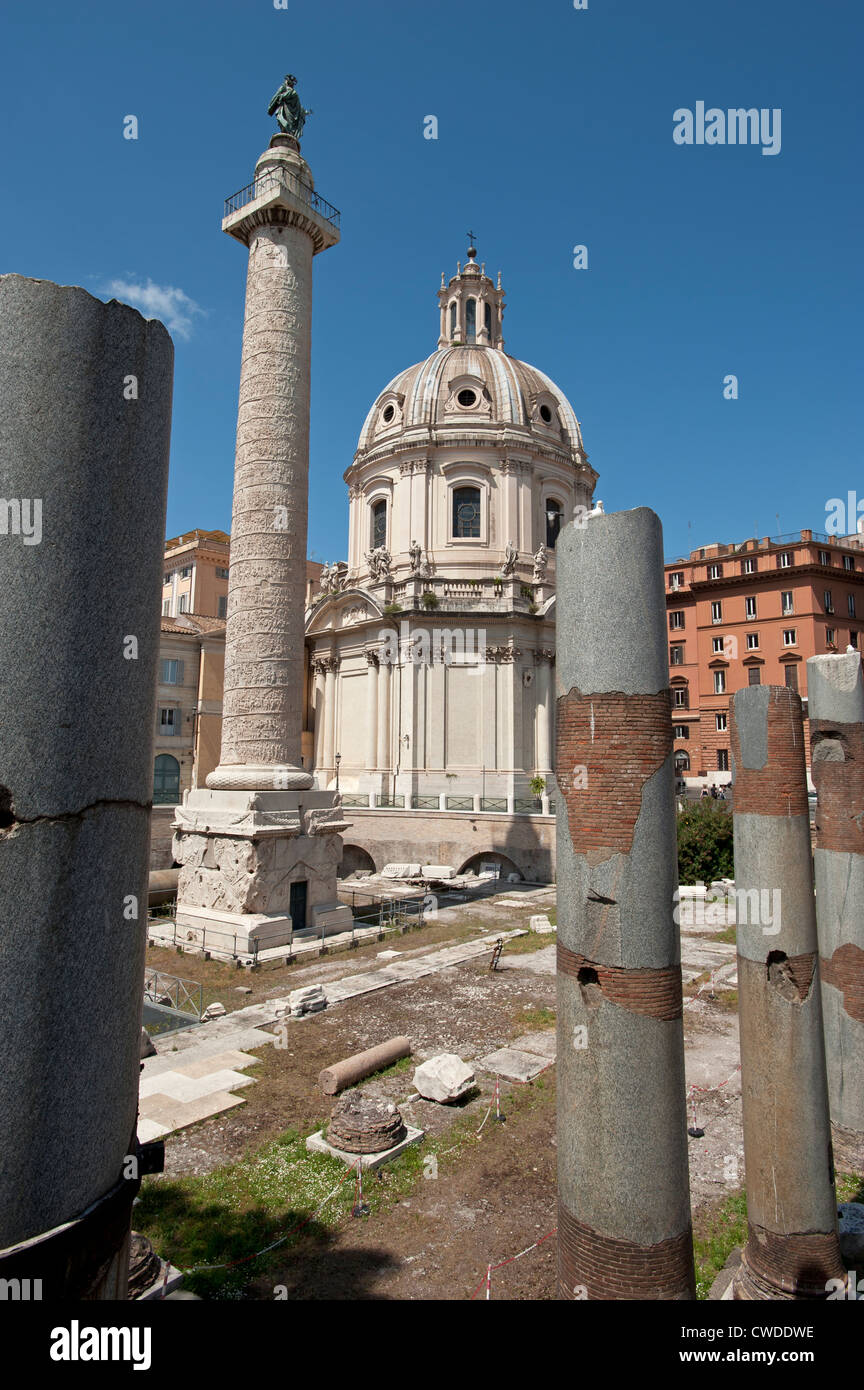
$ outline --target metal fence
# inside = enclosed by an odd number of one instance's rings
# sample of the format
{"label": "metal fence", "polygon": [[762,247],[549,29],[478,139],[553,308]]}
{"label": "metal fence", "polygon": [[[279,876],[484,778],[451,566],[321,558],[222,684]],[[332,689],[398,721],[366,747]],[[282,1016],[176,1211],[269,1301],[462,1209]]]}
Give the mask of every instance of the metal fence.
{"label": "metal fence", "polygon": [[228,217],[242,207],[258,198],[283,188],[302,200],[332,226],[338,230],[340,223],[340,212],[325,200],[308,184],[284,170],[270,169],[263,172],[252,182],[225,200],[223,217]]}
{"label": "metal fence", "polygon": [[146,966],[144,981],[144,998],[148,1002],[169,1007],[179,1012],[192,1014],[196,1019],[200,1019],[203,1011],[203,987],[200,983],[174,976]]}

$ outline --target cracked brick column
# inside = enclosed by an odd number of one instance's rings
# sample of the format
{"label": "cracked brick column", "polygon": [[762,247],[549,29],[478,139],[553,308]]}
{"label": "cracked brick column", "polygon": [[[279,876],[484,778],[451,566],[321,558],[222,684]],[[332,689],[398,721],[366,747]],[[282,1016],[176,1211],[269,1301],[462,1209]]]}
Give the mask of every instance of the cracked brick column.
{"label": "cracked brick column", "polygon": [[814,860],[822,1001],[831,1124],[835,1160],[840,1170],[864,1171],[864,686],[861,659],[857,652],[814,657],[807,662],[812,778],[818,795]]}
{"label": "cracked brick column", "polygon": [[590,518],[562,529],[557,546],[556,778],[560,794],[557,821],[558,907],[558,1207],[559,1290],[561,1298],[683,1300],[695,1298],[687,1152],[680,946],[673,908],[678,875],[661,525],[653,511],[639,510]]}
{"label": "cracked brick column", "polygon": [[744,1145],[749,1235],[734,1286],[734,1297],[745,1300],[824,1299],[828,1279],[845,1277],[838,1245],[817,948],[817,938],[801,701],[797,693],[785,687],[752,686],[734,693],[731,721],[739,1004]]}
{"label": "cracked brick column", "polygon": [[[44,1300],[125,1297],[131,1205],[137,1185],[121,1176],[135,1140],[147,906],[148,851],[174,348],[164,326],[119,303],[104,304],[83,290],[8,274],[0,281],[0,519],[15,514],[16,525],[0,531],[0,1238],[0,1279],[41,1278]],[[32,523],[34,500],[40,508],[40,528],[17,528],[19,511]]]}

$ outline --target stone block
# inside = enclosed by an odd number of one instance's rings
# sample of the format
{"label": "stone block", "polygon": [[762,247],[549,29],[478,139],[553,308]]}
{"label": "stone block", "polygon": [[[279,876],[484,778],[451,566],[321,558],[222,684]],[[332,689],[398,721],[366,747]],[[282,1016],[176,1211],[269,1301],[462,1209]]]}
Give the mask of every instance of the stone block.
{"label": "stone block", "polygon": [[320,1011],[327,1007],[327,998],[322,985],[312,985],[292,991],[288,997],[289,1012],[292,1017],[300,1017],[304,1015]]}
{"label": "stone block", "polygon": [[423,1098],[440,1103],[452,1103],[466,1096],[476,1085],[474,1072],[458,1055],[445,1053],[430,1058],[415,1069],[413,1084]]}
{"label": "stone block", "polygon": [[556,929],[550,922],[548,915],[544,914],[537,914],[531,916],[529,920],[529,927],[532,932],[544,934],[553,933]]}

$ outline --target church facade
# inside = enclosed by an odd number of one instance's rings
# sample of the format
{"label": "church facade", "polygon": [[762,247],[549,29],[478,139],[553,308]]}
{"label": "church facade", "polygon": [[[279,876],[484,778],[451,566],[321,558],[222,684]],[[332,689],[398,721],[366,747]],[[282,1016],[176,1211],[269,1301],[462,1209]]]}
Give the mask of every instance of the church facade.
{"label": "church facade", "polygon": [[[467,263],[440,290],[438,348],[425,360],[399,373],[376,398],[363,426],[354,458],[345,475],[349,499],[348,561],[326,566],[305,621],[309,668],[305,743],[321,788],[339,787],[346,806],[359,812],[345,842],[369,843],[376,835],[364,812],[387,814],[386,844],[374,862],[393,851],[392,822],[422,811],[412,859],[437,860],[441,836],[429,823],[439,815],[484,818],[483,849],[495,840],[495,822],[511,840],[513,816],[550,814],[554,741],[555,545],[561,526],[590,506],[597,475],[588,463],[577,418],[565,396],[546,375],[503,351],[504,295],[469,250]],[[430,825],[428,849],[423,854],[423,821]]]}

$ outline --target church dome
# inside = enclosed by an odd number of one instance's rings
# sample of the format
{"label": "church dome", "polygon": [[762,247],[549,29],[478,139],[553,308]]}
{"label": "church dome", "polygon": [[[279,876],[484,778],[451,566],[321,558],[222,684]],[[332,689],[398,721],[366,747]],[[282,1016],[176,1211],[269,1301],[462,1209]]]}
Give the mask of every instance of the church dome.
{"label": "church dome", "polygon": [[383,452],[476,437],[478,442],[500,441],[503,432],[508,444],[525,446],[575,465],[586,464],[579,422],[566,396],[542,371],[505,353],[502,324],[505,302],[499,274],[496,285],[475,262],[476,250],[471,246],[466,263],[446,285],[443,274],[439,293],[440,333],[436,352],[396,375],[374,401],[360,433],[355,463]]}
{"label": "church dome", "polygon": [[575,456],[584,454],[580,425],[566,396],[544,373],[492,346],[457,345],[440,347],[423,362],[414,365],[395,376],[371,407],[359,437],[358,449],[363,452],[411,434],[420,440],[434,430],[443,443],[442,431],[464,436],[465,432],[495,433],[503,423],[525,433],[536,442],[565,448]]}

